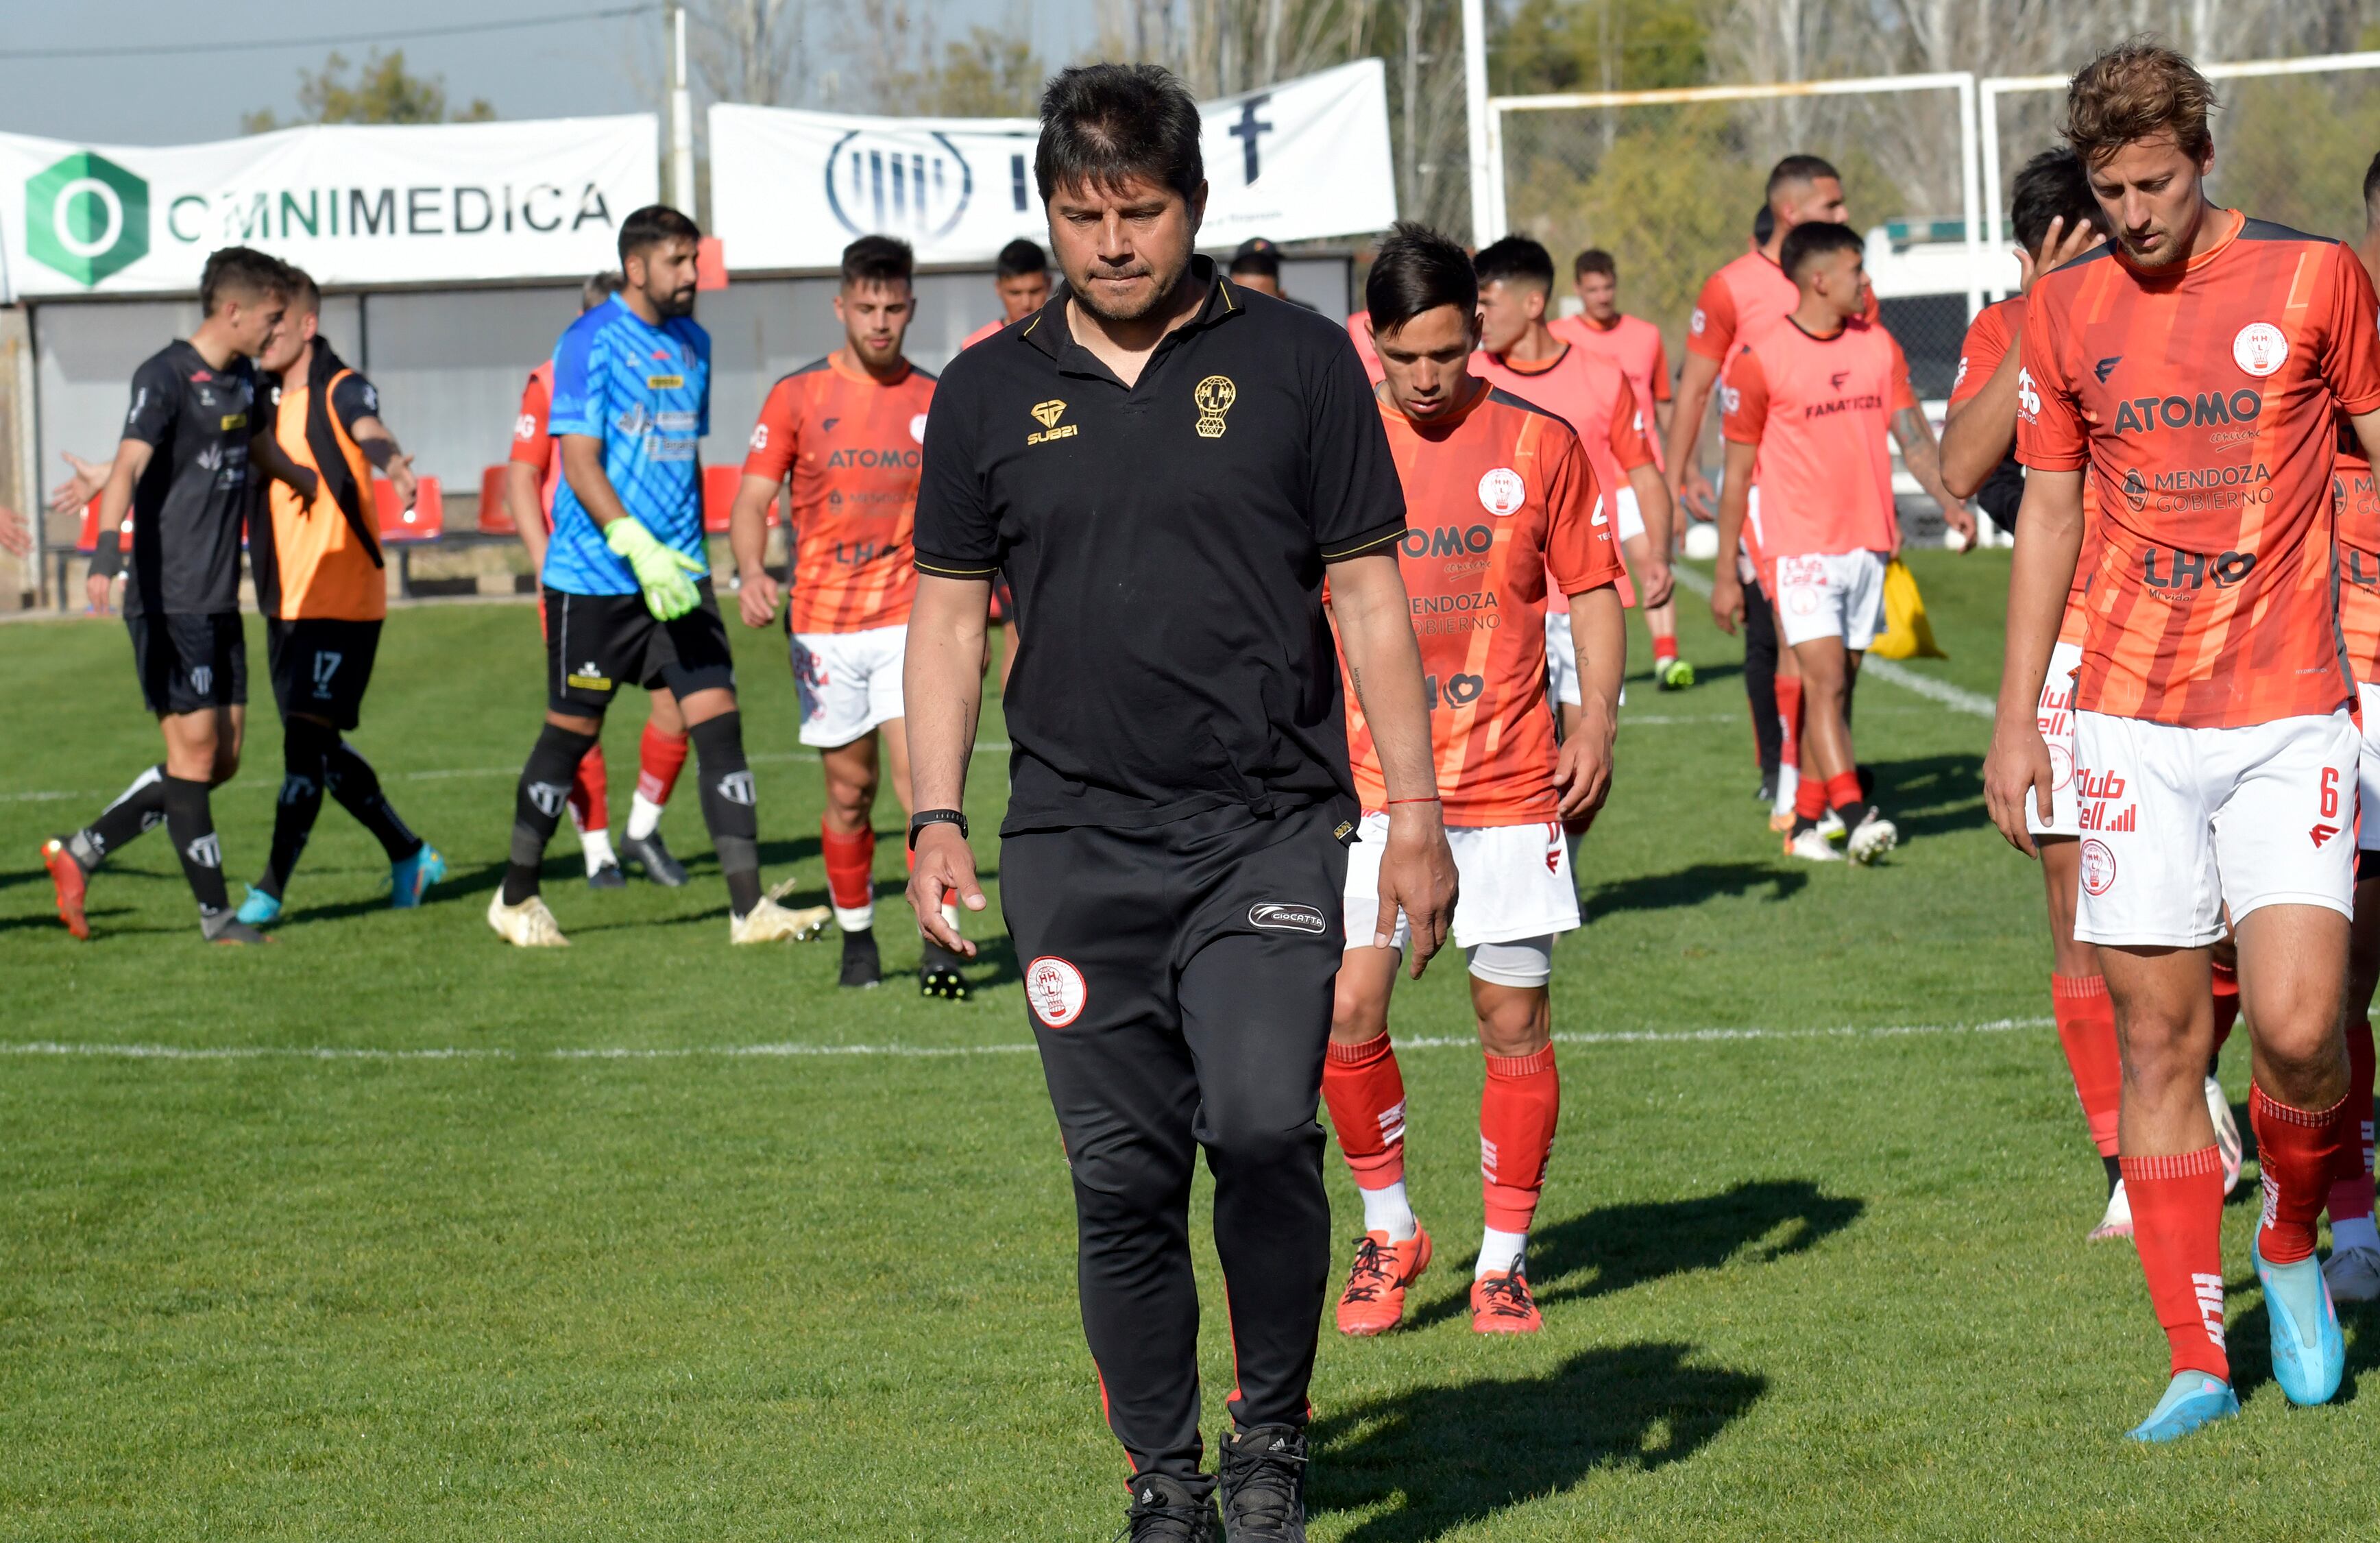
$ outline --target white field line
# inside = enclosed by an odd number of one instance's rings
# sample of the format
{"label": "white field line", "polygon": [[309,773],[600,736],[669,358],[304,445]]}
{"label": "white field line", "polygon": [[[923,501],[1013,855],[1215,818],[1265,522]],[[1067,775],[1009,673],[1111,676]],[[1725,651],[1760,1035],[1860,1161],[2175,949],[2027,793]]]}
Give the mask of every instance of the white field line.
{"label": "white field line", "polygon": [[[1876,677],[1925,697],[1956,711],[1989,719],[1996,717],[1997,707],[1992,699],[1912,671],[1898,662],[1870,654],[1861,662],[1861,675]],[[1672,568],[1678,584],[1708,599],[1712,588],[1710,579],[1699,571],[1681,564]]]}
{"label": "white field line", "polygon": [[[519,766],[423,770],[386,774],[385,781],[418,782],[495,777],[518,778]],[[0,794],[0,802],[42,802],[111,796],[122,789],[79,790],[37,790]],[[747,756],[750,764],[817,763],[820,758],[816,752],[761,752]],[[278,795],[280,784],[268,778],[250,777],[229,784],[243,791],[261,790]],[[1012,747],[1006,742],[979,742],[974,749],[978,755],[1006,754]]]}
{"label": "white field line", "polygon": [[[175,1046],[163,1044],[28,1041],[0,1044],[0,1056],[172,1062],[212,1062],[283,1060],[333,1062],[541,1062],[848,1058],[938,1059],[1034,1053],[1034,1043],[1014,1041],[962,1046],[784,1042],[690,1047],[562,1047],[526,1051],[502,1047],[429,1047],[404,1049],[337,1046]],[[2022,1017],[1974,1023],[1798,1028],[1756,1027],[1555,1033],[1556,1042],[1577,1045],[1718,1044],[1750,1041],[1846,1040],[2007,1033],[2039,1028],[2055,1021],[2047,1017]],[[1472,1037],[1400,1036],[1395,1043],[1400,1050],[1472,1048],[1478,1042]]]}

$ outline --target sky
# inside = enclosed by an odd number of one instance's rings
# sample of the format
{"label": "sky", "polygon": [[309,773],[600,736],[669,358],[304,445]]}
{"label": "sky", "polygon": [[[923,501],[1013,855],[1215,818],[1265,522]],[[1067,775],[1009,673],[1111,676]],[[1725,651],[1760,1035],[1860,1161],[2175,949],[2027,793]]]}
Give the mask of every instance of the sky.
{"label": "sky", "polygon": [[[106,0],[65,6],[36,0],[0,0],[0,130],[86,143],[170,144],[237,137],[243,114],[269,106],[285,119],[295,115],[298,71],[319,67],[331,48],[324,42],[275,43],[271,40],[345,38],[617,8],[635,0],[413,0],[400,6],[359,6],[349,0],[215,0],[202,7],[182,0]],[[451,106],[485,97],[505,119],[654,111],[639,82],[660,79],[662,28],[657,6],[651,15],[441,38],[389,39],[416,74],[443,77]],[[1038,47],[1045,59],[1066,59],[1087,45],[1092,30],[1090,0],[927,0],[923,7],[947,35],[1030,8]],[[8,57],[28,49],[159,47],[168,52],[66,59]],[[868,0],[811,0],[812,34],[832,36],[837,6]],[[177,45],[242,43],[237,51],[196,55]],[[371,45],[369,41],[341,46],[346,56],[359,61]]]}

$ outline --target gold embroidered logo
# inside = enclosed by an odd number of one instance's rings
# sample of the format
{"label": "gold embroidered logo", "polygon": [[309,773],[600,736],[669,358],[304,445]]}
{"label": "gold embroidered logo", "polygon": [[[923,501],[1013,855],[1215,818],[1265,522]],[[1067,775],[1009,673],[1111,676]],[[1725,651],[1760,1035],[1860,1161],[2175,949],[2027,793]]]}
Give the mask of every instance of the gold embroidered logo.
{"label": "gold embroidered logo", "polygon": [[1194,401],[1199,414],[1196,426],[1196,432],[1202,437],[1212,439],[1221,437],[1225,429],[1225,416],[1235,401],[1236,388],[1228,377],[1214,375],[1201,380],[1194,389]]}
{"label": "gold embroidered logo", "polygon": [[1075,436],[1079,426],[1075,424],[1059,425],[1058,421],[1067,408],[1064,401],[1053,398],[1035,404],[1029,409],[1032,418],[1043,425],[1042,431],[1028,434],[1026,442],[1028,446]]}

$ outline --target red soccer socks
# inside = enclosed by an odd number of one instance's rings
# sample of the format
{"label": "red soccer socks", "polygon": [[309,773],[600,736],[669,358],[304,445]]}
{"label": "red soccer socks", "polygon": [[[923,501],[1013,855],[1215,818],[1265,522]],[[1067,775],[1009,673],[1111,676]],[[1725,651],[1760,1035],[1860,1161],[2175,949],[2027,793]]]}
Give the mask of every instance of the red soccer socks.
{"label": "red soccer socks", "polygon": [[2347,1026],[2350,1067],[2350,1089],[2339,1123],[2338,1168],[2326,1202],[2337,1248],[2354,1246],[2380,1247],[2380,1239],[2366,1241],[2372,1229],[2374,1202],[2374,1041],[2369,1019],[2357,1019]]}
{"label": "red soccer socks", "polygon": [[2326,1110],[2309,1112],[2280,1104],[2258,1087],[2251,1090],[2251,1117],[2257,1143],[2264,1198],[2263,1218],[2257,1239],[2258,1253],[2270,1264],[2286,1265],[2309,1257],[2315,1248],[2315,1222],[2326,1201],[2340,1154],[2342,1118],[2349,1105],[2345,1097]]}
{"label": "red soccer socks", "polygon": [[1487,1229],[1498,1233],[1525,1234],[1534,1217],[1558,1123],[1560,1084],[1551,1044],[1533,1054],[1520,1057],[1487,1056],[1480,1119],[1484,1208]]}
{"label": "red soccer socks", "polygon": [[567,804],[573,823],[582,834],[608,831],[608,785],[606,767],[601,747],[599,742],[589,748],[578,762],[575,772]]}
{"label": "red soccer socks", "polygon": [[2112,1004],[2104,978],[2051,975],[2053,1010],[2057,1029],[2093,1141],[2103,1159],[2117,1156],[2117,1125],[2121,1096],[2121,1064],[2116,1036]]}
{"label": "red soccer socks", "polygon": [[1360,1189],[1367,1194],[1402,1184],[1405,1094],[1400,1068],[1389,1036],[1385,1033],[1354,1046],[1332,1042],[1328,1048],[1321,1087],[1339,1144]]}
{"label": "red soccer socks", "polygon": [[2120,1166],[2135,1224],[2135,1241],[2154,1308],[2169,1342],[2172,1372],[2201,1371],[2228,1381],[2229,1375],[2224,1334],[2224,1291],[2221,1255],[2222,1165],[2219,1150],[2212,1145],[2192,1152],[2162,1157],[2123,1157]]}
{"label": "red soccer socks", "polygon": [[869,827],[849,835],[839,834],[821,823],[821,844],[830,896],[839,928],[847,932],[866,931],[872,924],[873,896],[873,862],[876,844],[875,832]]}

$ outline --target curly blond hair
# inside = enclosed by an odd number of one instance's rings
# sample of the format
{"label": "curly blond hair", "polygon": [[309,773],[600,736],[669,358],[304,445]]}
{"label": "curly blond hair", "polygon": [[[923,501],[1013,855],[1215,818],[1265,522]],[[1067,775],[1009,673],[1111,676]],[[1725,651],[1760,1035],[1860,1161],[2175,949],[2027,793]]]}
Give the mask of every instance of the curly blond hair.
{"label": "curly blond hair", "polygon": [[2217,105],[2213,87],[2187,58],[2153,36],[2131,38],[2085,65],[2070,82],[2062,134],[2087,165],[2100,165],[2129,143],[2168,132],[2185,155],[2201,157],[2212,142],[2208,120]]}

